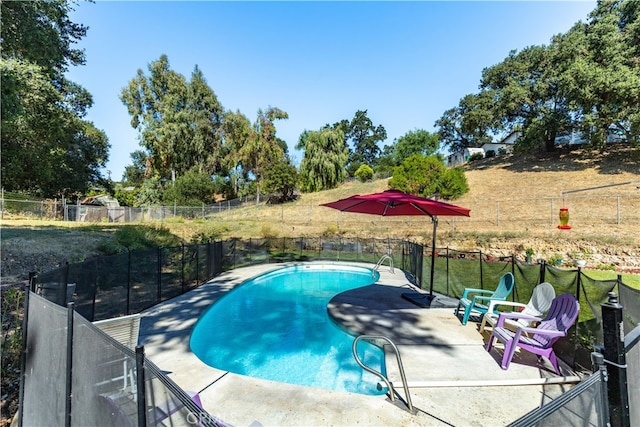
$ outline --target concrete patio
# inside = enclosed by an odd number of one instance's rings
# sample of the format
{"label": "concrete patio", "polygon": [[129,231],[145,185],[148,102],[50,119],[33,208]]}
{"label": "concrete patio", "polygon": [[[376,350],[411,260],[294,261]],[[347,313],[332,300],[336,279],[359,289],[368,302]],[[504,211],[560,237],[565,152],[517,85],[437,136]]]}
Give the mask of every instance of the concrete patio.
{"label": "concrete patio", "polygon": [[[396,405],[386,396],[371,396],[292,385],[252,378],[223,371],[205,365],[189,349],[190,334],[198,318],[217,300],[236,286],[253,277],[290,264],[271,264],[242,268],[226,272],[195,290],[143,312],[139,343],[144,344],[147,357],[184,390],[199,391],[204,410],[234,426],[250,426],[255,420],[264,426],[350,426],[354,425],[435,426],[445,425],[466,426],[506,425],[570,388],[571,384],[540,385],[547,378],[557,378],[547,360],[540,366],[535,355],[518,354],[507,371],[500,369],[501,346],[488,353],[484,348],[488,335],[478,333],[478,323],[470,322],[464,326],[454,315],[455,300],[439,295],[429,308],[422,308],[402,298],[400,294],[416,291],[402,271],[396,268],[393,274],[388,267],[381,267],[381,278],[376,284],[342,293],[332,299],[327,310],[336,321],[355,334],[385,335],[398,346],[409,385],[420,383],[420,387],[410,387],[410,395],[415,411],[411,414],[398,398]],[[394,383],[398,397],[405,399],[395,355],[385,346],[388,378]],[[566,376],[576,375],[564,366]]]}

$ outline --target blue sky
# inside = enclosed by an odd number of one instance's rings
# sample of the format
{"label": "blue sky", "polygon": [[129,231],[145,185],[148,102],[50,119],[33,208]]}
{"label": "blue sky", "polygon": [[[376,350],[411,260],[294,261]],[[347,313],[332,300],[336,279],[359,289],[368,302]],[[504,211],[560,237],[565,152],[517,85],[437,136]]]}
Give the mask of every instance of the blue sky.
{"label": "blue sky", "polygon": [[71,15],[72,21],[89,26],[87,36],[78,44],[86,53],[86,65],[70,69],[67,76],[91,92],[95,103],[86,118],[107,134],[111,147],[107,168],[113,180],[120,180],[126,165],[131,164],[130,153],[140,148],[137,131],[130,126],[130,116],[118,96],[140,68],[148,75],[147,65],[164,54],[168,56],[171,68],[188,78],[197,64],[225,109],[243,112],[253,123],[260,108],[277,107],[289,113],[289,119],[277,122],[277,135],[288,143],[291,156],[298,165],[303,155],[294,149],[300,134],[345,119],[351,120],[357,110],[367,110],[372,123],[386,127],[388,138],[382,145],[389,144],[409,131],[419,129],[435,132],[434,122],[448,109],[456,106],[464,95],[477,92],[482,70],[503,60],[512,49],[520,50],[526,46],[548,44],[553,35],[568,31],[577,20],[586,21],[588,13],[596,7],[596,1],[495,1],[334,2],[98,1],[94,3],[82,2]]}

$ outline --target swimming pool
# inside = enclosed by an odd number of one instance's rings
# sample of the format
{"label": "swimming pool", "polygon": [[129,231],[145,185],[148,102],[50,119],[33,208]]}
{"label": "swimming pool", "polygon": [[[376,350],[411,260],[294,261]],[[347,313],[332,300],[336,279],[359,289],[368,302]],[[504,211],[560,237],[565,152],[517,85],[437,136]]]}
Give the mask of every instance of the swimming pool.
{"label": "swimming pool", "polygon": [[[326,307],[331,298],[338,293],[375,283],[380,274],[366,268],[342,265],[305,265],[282,268],[245,282],[212,305],[198,321],[191,335],[190,344],[193,353],[206,364],[215,368],[253,377],[326,389],[340,390],[366,394],[383,394],[386,390],[377,390],[378,378],[359,367],[355,361],[352,352],[353,337],[334,323],[329,317]],[[358,346],[358,354],[367,365],[381,372],[385,372],[383,350],[369,343],[361,342]]]}

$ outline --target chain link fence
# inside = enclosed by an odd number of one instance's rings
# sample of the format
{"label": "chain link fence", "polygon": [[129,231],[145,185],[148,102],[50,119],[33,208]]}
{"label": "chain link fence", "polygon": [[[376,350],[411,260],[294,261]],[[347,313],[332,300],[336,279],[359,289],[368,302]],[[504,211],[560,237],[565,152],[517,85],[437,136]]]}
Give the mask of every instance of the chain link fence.
{"label": "chain link fence", "polygon": [[[235,218],[235,211],[240,208],[253,207],[242,214],[245,220],[274,220],[292,225],[333,224],[344,227],[362,222],[361,218],[352,214],[344,215],[340,212],[327,213],[327,209],[316,204],[297,203],[294,209],[286,205],[270,205],[263,202],[268,198],[247,197],[196,207],[175,206],[115,207],[70,204],[64,200],[49,200],[35,201],[0,198],[0,218],[20,217],[83,222],[107,222],[136,223],[174,218],[215,220],[219,219],[230,220]],[[505,230],[527,227],[556,227],[559,223],[559,209],[564,206],[570,210],[570,225],[580,228],[602,225],[628,225],[637,226],[640,222],[640,195],[608,195],[537,198],[513,198],[506,200],[475,200],[465,201],[465,207],[471,208],[472,217],[450,217],[441,219],[441,226],[462,229],[471,229],[479,225]],[[388,223],[391,230],[394,224],[420,221],[404,218],[377,218],[372,223]]]}

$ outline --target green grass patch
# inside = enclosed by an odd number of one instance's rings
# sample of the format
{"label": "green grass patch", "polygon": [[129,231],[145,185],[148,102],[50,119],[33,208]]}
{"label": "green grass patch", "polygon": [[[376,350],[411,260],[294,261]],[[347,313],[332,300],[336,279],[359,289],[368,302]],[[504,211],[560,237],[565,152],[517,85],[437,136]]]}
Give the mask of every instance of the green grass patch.
{"label": "green grass patch", "polygon": [[636,289],[640,290],[640,275],[630,274],[622,274],[618,273],[614,271],[596,270],[582,270],[583,273],[588,277],[594,280],[616,280],[619,274],[622,276],[622,282],[628,286]]}

